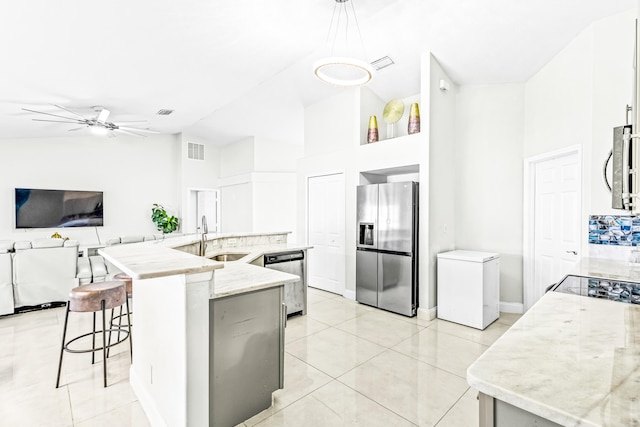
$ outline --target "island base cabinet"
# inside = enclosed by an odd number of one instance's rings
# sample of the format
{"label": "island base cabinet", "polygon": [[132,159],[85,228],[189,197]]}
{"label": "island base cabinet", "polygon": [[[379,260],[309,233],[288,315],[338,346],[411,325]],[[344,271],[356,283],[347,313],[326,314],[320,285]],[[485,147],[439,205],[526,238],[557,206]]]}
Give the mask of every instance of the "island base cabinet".
{"label": "island base cabinet", "polygon": [[480,427],[511,427],[515,426],[522,427],[562,427],[561,425],[531,413],[502,401],[494,398],[483,393],[479,393],[478,400],[479,398]]}
{"label": "island base cabinet", "polygon": [[210,300],[209,322],[210,338],[209,420],[210,426],[221,427],[233,427],[272,405],[272,392],[283,387],[284,361],[284,329],[286,318],[286,309],[283,304],[283,286]]}

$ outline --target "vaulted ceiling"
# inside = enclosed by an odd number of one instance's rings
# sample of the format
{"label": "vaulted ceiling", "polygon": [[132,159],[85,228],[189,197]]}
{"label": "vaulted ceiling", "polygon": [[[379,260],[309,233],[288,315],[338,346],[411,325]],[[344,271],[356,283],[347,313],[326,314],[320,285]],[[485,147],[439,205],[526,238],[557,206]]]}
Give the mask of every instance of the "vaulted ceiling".
{"label": "vaulted ceiling", "polygon": [[[103,106],[111,111],[110,121],[147,120],[145,126],[167,133],[186,132],[222,145],[250,135],[294,143],[303,143],[303,107],[341,90],[318,81],[311,73],[312,63],[321,56],[336,0],[284,0],[269,2],[262,0],[113,0],[105,3],[81,0],[4,1],[0,13],[0,139],[28,137],[75,136],[81,132],[67,132],[73,125],[31,121],[35,116],[20,108],[55,112],[54,103],[88,116],[96,116],[93,107]],[[419,53],[430,50],[456,82],[461,84],[525,82],[589,24],[601,18],[636,7],[636,0],[541,0],[533,1],[493,0],[351,0],[355,6],[368,60],[372,61],[388,54],[396,64],[378,72],[369,87],[383,99],[401,98],[419,93]],[[171,116],[156,116],[158,109],[175,109]]]}

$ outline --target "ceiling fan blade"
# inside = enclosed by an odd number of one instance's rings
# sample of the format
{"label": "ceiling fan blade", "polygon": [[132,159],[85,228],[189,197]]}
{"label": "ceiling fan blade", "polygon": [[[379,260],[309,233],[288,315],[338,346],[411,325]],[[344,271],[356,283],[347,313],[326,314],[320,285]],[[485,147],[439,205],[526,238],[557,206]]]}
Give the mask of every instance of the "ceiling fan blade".
{"label": "ceiling fan blade", "polygon": [[109,115],[110,115],[110,111],[104,108],[103,108],[96,119],[99,122],[104,123],[106,122]]}
{"label": "ceiling fan blade", "polygon": [[75,112],[60,105],[56,104],[51,104],[54,105],[56,107],[68,112],[82,119],[83,120],[87,120],[85,117]]}
{"label": "ceiling fan blade", "polygon": [[47,115],[70,120],[77,120],[77,119],[49,113],[22,108],[22,110],[35,113]]}
{"label": "ceiling fan blade", "polygon": [[114,129],[115,132],[119,132],[125,134],[138,137],[146,137],[145,135],[139,134],[136,133],[128,130],[124,130],[121,128],[117,128],[119,129]]}
{"label": "ceiling fan blade", "polygon": [[75,121],[52,120],[40,119],[33,118],[32,120],[35,121],[51,122],[60,123],[69,123],[78,124],[81,122],[73,120]]}
{"label": "ceiling fan blade", "polygon": [[87,126],[84,126],[80,127],[67,130],[69,131],[74,131],[81,130],[87,128]]}
{"label": "ceiling fan blade", "polygon": [[149,133],[160,133],[159,131],[150,129],[133,128],[129,127],[125,127],[119,126],[119,129],[121,129],[129,131],[146,132]]}

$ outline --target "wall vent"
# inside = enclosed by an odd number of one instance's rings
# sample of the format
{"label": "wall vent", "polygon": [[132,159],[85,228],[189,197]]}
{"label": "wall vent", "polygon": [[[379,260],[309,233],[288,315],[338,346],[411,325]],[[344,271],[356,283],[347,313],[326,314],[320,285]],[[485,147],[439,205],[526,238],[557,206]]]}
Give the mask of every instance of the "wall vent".
{"label": "wall vent", "polygon": [[189,142],[188,145],[188,159],[197,160],[204,160],[205,154],[205,146],[202,144],[195,143]]}
{"label": "wall vent", "polygon": [[394,64],[395,63],[389,56],[385,56],[371,62],[371,65],[378,71],[382,69],[390,66]]}

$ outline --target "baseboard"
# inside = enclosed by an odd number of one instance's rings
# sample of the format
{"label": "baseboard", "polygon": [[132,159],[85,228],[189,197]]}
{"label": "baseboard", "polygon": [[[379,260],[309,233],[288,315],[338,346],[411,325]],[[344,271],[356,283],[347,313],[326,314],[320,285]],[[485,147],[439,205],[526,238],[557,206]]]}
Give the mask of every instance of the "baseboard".
{"label": "baseboard", "polygon": [[419,308],[417,310],[417,314],[418,318],[430,321],[435,319],[436,317],[436,311],[437,307],[434,307],[429,309]]}
{"label": "baseboard", "polygon": [[519,314],[523,314],[524,312],[524,307],[523,303],[505,302],[501,301],[500,304],[500,312],[509,313]]}
{"label": "baseboard", "polygon": [[355,291],[345,289],[345,290],[343,293],[343,297],[351,300],[355,300],[356,299],[356,295]]}
{"label": "baseboard", "polygon": [[130,383],[134,392],[150,423],[150,425],[154,426],[167,427],[166,423],[158,411],[154,402],[146,391],[141,381],[132,366],[130,369]]}

